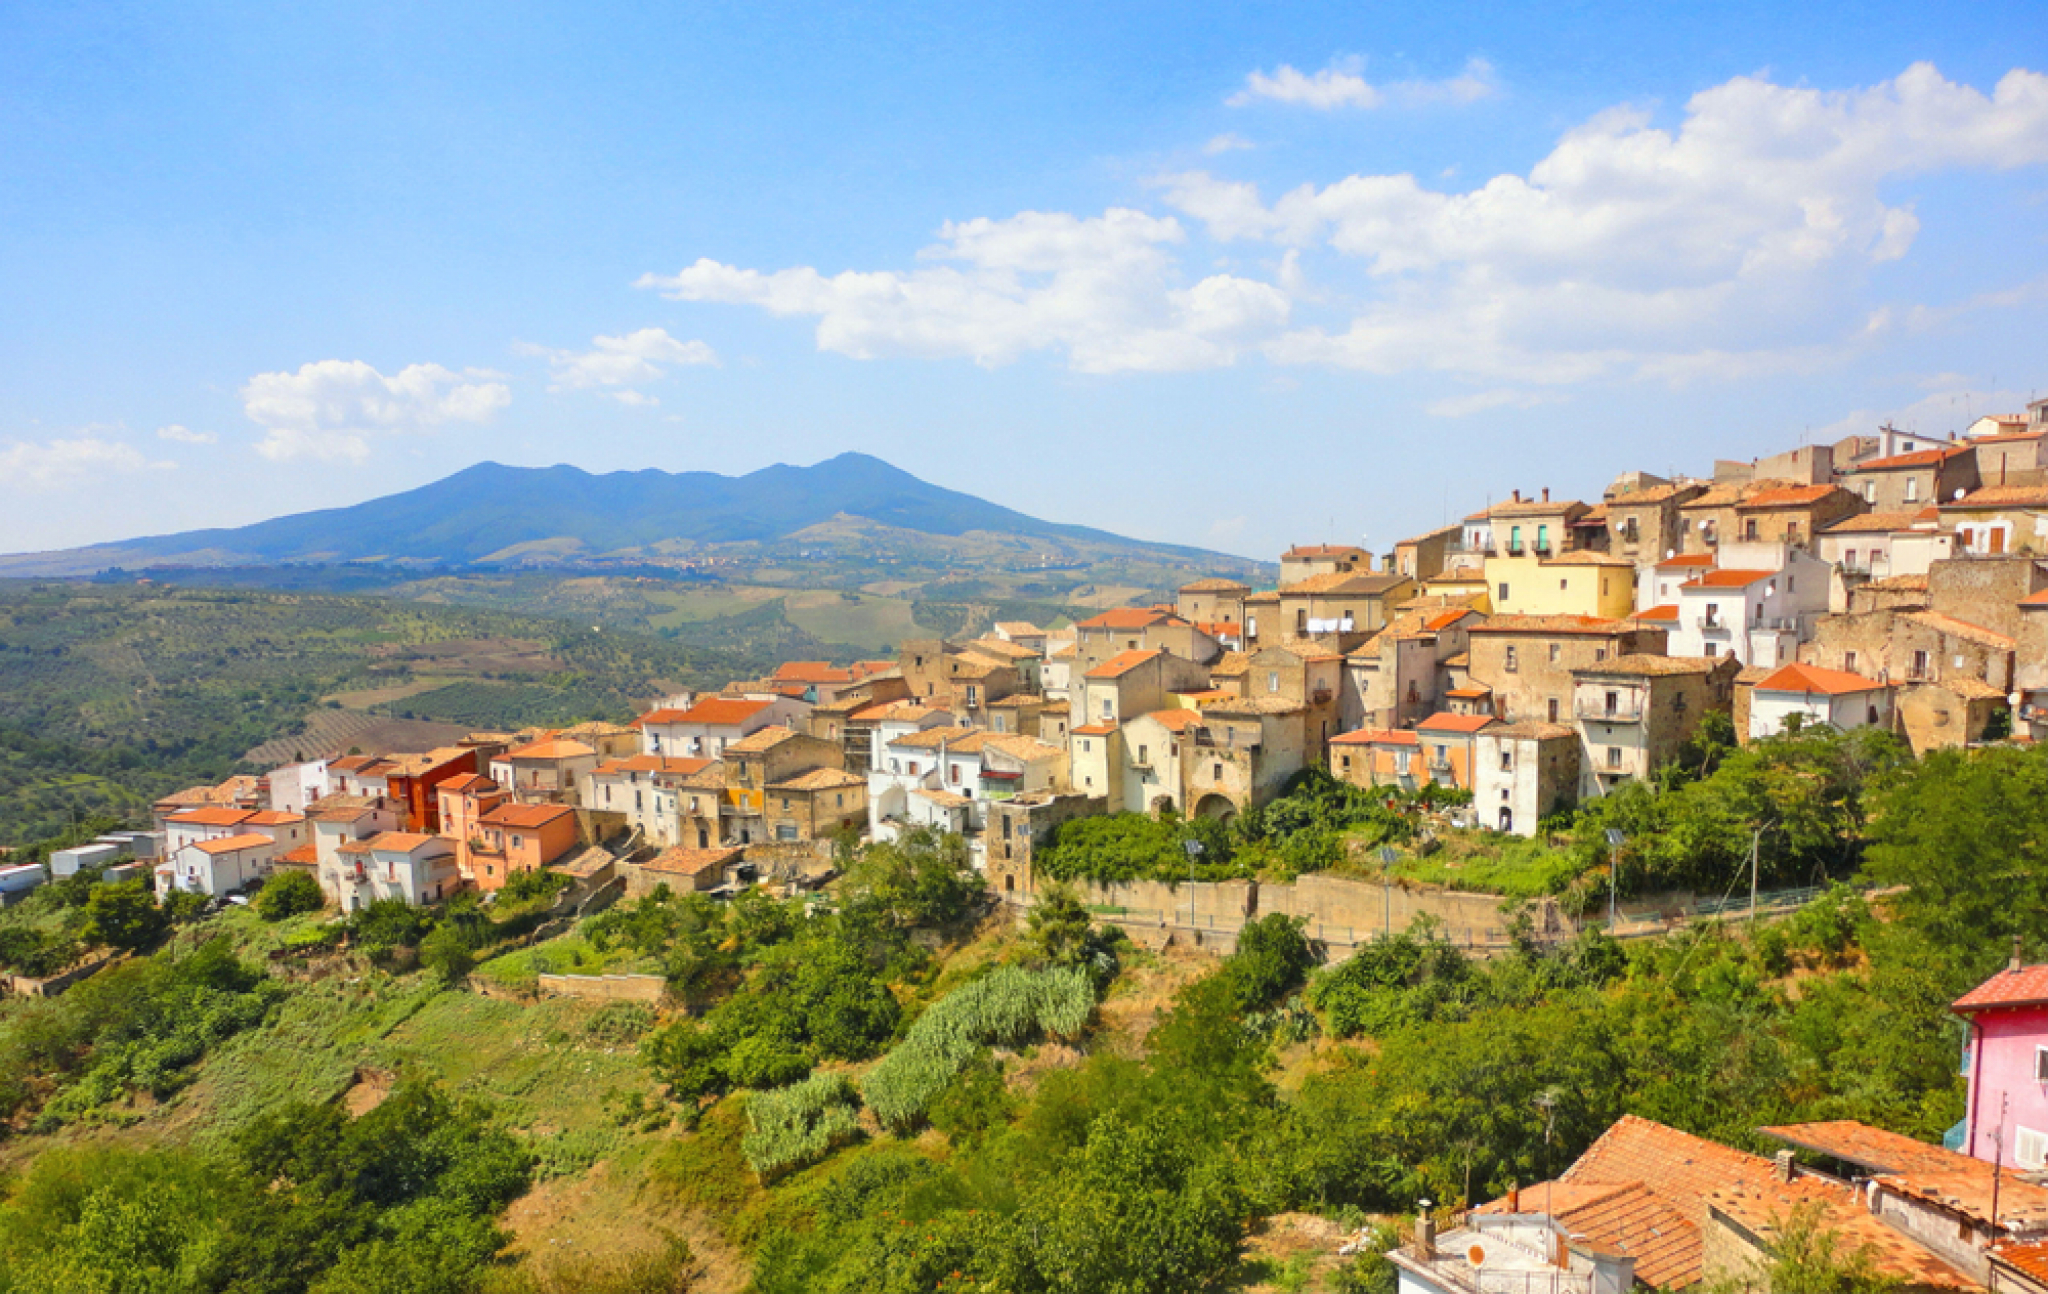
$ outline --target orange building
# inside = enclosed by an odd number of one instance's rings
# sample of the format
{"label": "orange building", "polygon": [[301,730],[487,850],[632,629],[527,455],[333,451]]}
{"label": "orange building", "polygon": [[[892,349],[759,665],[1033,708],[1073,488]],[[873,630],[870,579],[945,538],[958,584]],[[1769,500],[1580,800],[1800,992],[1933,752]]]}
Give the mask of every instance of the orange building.
{"label": "orange building", "polygon": [[481,891],[490,892],[500,889],[514,872],[538,871],[573,850],[579,840],[575,810],[560,804],[500,804],[476,821],[477,837],[470,845],[471,879]]}

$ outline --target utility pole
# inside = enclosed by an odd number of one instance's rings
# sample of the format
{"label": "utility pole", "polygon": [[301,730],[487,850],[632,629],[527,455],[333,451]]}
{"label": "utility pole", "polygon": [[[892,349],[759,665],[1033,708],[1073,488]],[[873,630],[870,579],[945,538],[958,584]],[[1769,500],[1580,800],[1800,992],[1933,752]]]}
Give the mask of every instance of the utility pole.
{"label": "utility pole", "polygon": [[1751,884],[1749,922],[1754,927],[1758,914],[1758,889],[1760,838],[1763,827],[1759,826],[1753,834],[1751,856]]}
{"label": "utility pole", "polygon": [[1627,838],[1623,832],[1615,828],[1608,828],[1604,834],[1610,847],[1610,899],[1608,917],[1608,932],[1611,937],[1618,919],[1618,901],[1619,849],[1625,843]]}

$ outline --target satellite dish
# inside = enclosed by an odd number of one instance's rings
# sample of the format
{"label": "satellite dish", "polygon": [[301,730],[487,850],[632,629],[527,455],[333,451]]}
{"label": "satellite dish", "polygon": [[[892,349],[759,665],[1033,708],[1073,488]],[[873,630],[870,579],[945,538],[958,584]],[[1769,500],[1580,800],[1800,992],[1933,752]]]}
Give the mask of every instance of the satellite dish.
{"label": "satellite dish", "polygon": [[1952,499],[1959,501],[1965,496],[1965,490],[1959,487],[1953,490]]}
{"label": "satellite dish", "polygon": [[2016,707],[2022,705],[2023,694],[2017,691],[2008,694],[2008,701],[2011,706]]}
{"label": "satellite dish", "polygon": [[1482,1246],[1478,1244],[1473,1244],[1467,1249],[1466,1258],[1469,1265],[1476,1269],[1483,1267],[1485,1259],[1485,1252]]}

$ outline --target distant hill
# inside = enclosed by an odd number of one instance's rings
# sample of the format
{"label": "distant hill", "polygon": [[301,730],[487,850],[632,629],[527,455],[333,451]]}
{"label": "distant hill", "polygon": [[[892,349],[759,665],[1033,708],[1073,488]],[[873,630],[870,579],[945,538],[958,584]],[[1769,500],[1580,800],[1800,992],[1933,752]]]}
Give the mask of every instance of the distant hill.
{"label": "distant hill", "polygon": [[232,529],[202,530],[53,552],[0,556],[0,577],[62,577],[90,575],[111,568],[275,566],[281,564],[372,563],[413,568],[548,567],[672,560],[696,546],[772,543],[855,518],[892,531],[947,537],[984,533],[1084,548],[1097,560],[1108,554],[1175,568],[1239,571],[1255,565],[1242,558],[1171,545],[1143,543],[1089,528],[1047,522],[960,492],[937,487],[870,455],[847,453],[808,467],[776,465],[737,478],[704,472],[674,474],[652,469],[595,475],[574,467],[523,468],[485,462],[426,486],[347,507],[299,514]]}

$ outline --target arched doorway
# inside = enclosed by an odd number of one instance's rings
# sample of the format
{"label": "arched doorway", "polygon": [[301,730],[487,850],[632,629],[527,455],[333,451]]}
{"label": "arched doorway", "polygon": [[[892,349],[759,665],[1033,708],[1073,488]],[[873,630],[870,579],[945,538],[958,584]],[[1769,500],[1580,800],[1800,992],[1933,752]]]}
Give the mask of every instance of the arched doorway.
{"label": "arched doorway", "polygon": [[1238,806],[1226,796],[1218,793],[1211,793],[1201,798],[1196,807],[1196,816],[1205,819],[1211,819],[1227,823],[1238,817]]}

